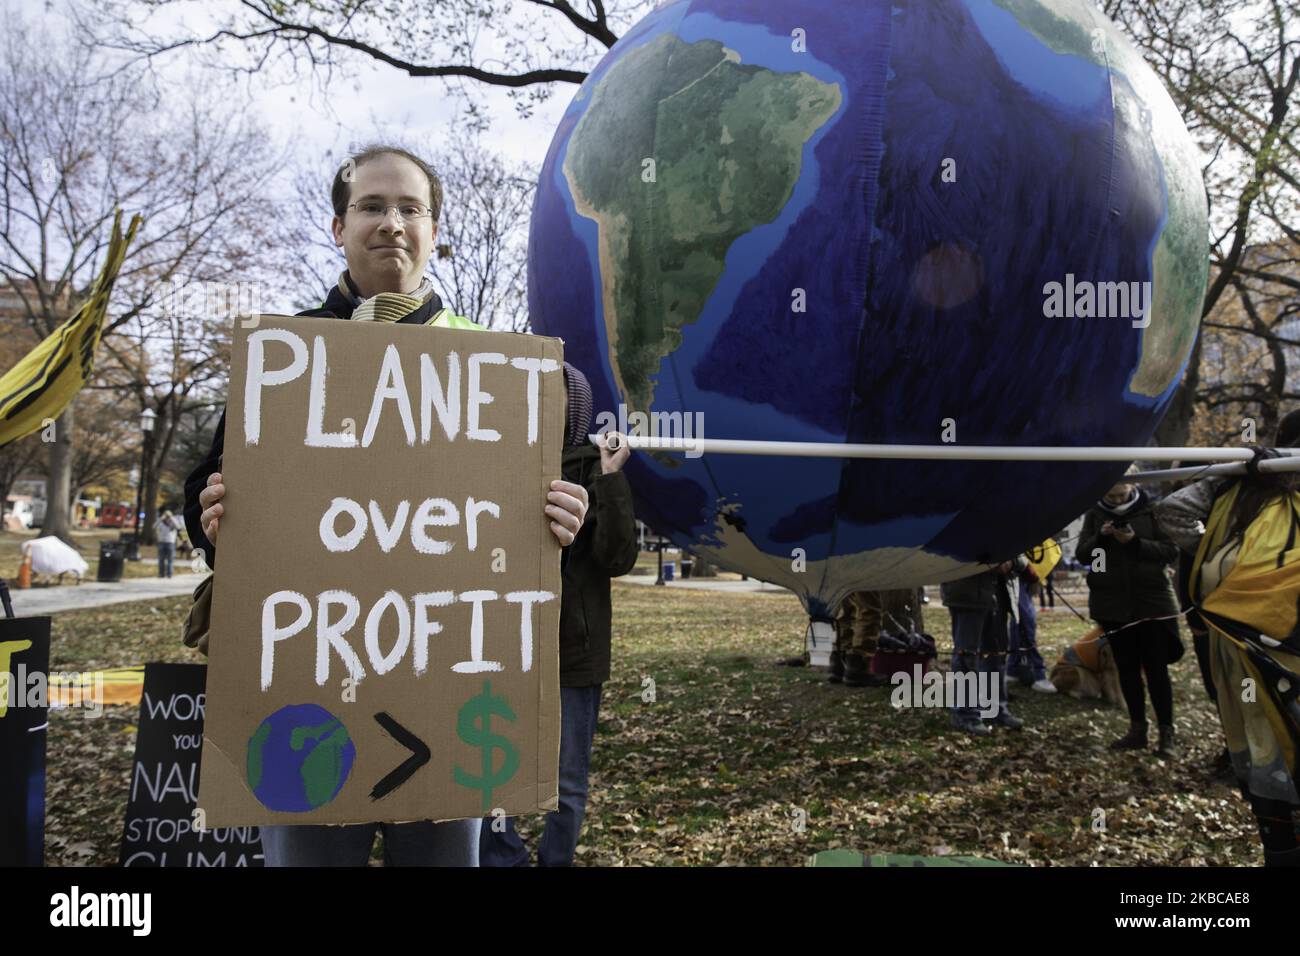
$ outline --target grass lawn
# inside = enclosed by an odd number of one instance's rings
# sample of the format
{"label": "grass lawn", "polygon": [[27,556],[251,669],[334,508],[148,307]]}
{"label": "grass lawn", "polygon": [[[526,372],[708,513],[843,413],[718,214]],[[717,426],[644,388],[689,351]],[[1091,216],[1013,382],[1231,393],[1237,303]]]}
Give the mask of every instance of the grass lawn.
{"label": "grass lawn", "polygon": [[[1120,710],[1020,689],[1011,705],[1027,727],[976,741],[948,729],[946,711],[891,708],[891,688],[853,689],[828,684],[818,671],[776,665],[800,650],[806,621],[797,600],[786,594],[691,591],[616,583],[614,671],[605,689],[593,758],[590,805],[577,860],[586,865],[799,865],[814,851],[839,847],[871,852],[968,854],[1038,865],[1260,865],[1251,815],[1233,788],[1210,777],[1208,767],[1221,746],[1216,717],[1204,695],[1191,649],[1174,669],[1176,718],[1183,752],[1170,762],[1148,753],[1112,754],[1104,746],[1127,726]],[[52,713],[49,740],[47,864],[116,864],[135,738],[136,708],[118,706],[92,721],[71,710]],[[179,629],[189,598],[174,598],[57,615],[54,622],[52,669],[79,670],[159,660],[202,660],[180,644]],[[1040,617],[1040,648],[1049,662],[1085,629],[1076,618],[1060,610]],[[945,655],[950,652],[946,611],[930,610],[926,621]],[[539,818],[525,818],[519,830],[535,834]]]}

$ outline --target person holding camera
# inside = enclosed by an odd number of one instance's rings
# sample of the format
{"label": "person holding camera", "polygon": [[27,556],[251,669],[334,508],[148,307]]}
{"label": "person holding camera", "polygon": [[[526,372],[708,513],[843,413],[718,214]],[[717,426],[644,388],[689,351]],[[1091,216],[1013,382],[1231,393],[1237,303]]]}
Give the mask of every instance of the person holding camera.
{"label": "person holding camera", "polygon": [[1113,653],[1130,721],[1129,731],[1109,746],[1117,750],[1146,748],[1148,739],[1143,678],[1157,717],[1159,730],[1157,753],[1172,757],[1175,745],[1172,686],[1167,666],[1181,657],[1182,647],[1178,632],[1179,604],[1167,569],[1178,560],[1178,547],[1156,523],[1152,500],[1146,490],[1122,479],[1086,514],[1076,553],[1077,560],[1088,569],[1089,614],[1104,630]]}

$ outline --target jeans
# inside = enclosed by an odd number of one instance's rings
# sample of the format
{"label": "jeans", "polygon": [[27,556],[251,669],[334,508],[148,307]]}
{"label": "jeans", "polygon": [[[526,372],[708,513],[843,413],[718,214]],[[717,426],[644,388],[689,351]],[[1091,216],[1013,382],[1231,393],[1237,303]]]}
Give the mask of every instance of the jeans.
{"label": "jeans", "polygon": [[265,866],[273,867],[367,866],[376,831],[382,828],[384,835],[384,863],[389,866],[457,866],[470,867],[478,865],[479,819],[440,822],[378,823],[341,826],[306,825],[265,826],[260,828]]}
{"label": "jeans", "polygon": [[[599,708],[602,684],[583,687],[561,687],[561,732],[559,762],[559,808],[547,814],[542,836],[538,846],[538,866],[551,867],[572,865],[584,816],[588,790],[589,764]],[[515,828],[513,818],[483,818],[479,849],[479,861],[482,866],[527,866],[530,853]]]}
{"label": "jeans", "polygon": [[[1018,605],[1019,621],[1010,624],[1007,672],[1010,677],[1021,677],[1022,681],[1029,684],[1046,677],[1046,668],[1036,643],[1036,609],[1031,588],[1022,578]],[[1030,680],[1024,681],[1024,676],[1033,675]]]}
{"label": "jeans", "polygon": [[173,568],[176,546],[174,542],[165,543],[160,541],[157,546],[158,560],[158,573],[160,577],[168,578],[173,576]]}
{"label": "jeans", "polygon": [[991,685],[996,682],[996,692],[992,686],[988,686],[988,692],[998,694],[998,712],[1008,713],[1005,682],[1005,655],[1007,647],[1008,615],[1000,612],[955,608],[950,608],[954,649],[950,670],[955,675],[969,675],[961,683],[961,688],[968,688],[972,683],[979,691],[977,700],[971,700],[968,695],[960,706],[955,699],[951,704],[952,721],[958,725],[971,722],[990,715],[980,713],[990,702],[984,695],[977,675],[986,673],[991,676],[985,679]]}

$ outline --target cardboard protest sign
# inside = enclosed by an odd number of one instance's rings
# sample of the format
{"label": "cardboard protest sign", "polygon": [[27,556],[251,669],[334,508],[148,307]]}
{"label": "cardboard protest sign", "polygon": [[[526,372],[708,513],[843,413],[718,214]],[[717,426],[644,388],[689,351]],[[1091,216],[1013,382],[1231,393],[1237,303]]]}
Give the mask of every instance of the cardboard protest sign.
{"label": "cardboard protest sign", "polygon": [[559,725],[558,648],[560,550],[543,509],[551,481],[561,476],[564,402],[561,342],[543,337],[374,322],[266,316],[236,325],[224,447],[225,513],[220,522],[210,638],[207,709],[199,798],[208,826],[441,820],[556,808]]}
{"label": "cardboard protest sign", "polygon": [[205,714],[206,666],[199,664],[150,663],[145,665],[135,754],[119,864],[125,867],[243,867],[263,865],[259,828],[252,826],[206,828],[202,815],[196,815],[196,793]]}
{"label": "cardboard protest sign", "polygon": [[44,861],[45,811],[45,766],[48,708],[47,689],[50,625],[50,617],[0,619],[0,866],[42,866]]}

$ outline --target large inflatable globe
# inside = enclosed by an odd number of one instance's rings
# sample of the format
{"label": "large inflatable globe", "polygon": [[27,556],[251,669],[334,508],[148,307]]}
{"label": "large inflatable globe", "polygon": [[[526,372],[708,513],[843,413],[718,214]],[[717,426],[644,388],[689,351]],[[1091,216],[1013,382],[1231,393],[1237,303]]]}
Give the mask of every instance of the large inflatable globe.
{"label": "large inflatable globe", "polygon": [[[977,445],[1146,445],[1167,406],[1194,342],[1207,272],[1207,224],[1199,155],[1168,95],[1131,45],[1091,3],[1071,0],[684,0],[660,7],[624,36],[582,84],[553,138],[536,197],[529,251],[529,299],[534,329],[565,339],[566,357],[591,379],[598,413],[657,413],[661,435],[683,414],[709,438]],[[853,589],[902,587],[959,578],[1038,543],[1083,511],[1123,471],[1124,463],[949,462],[637,453],[627,468],[643,520],[717,564],[793,588],[817,618]]]}

